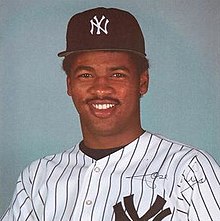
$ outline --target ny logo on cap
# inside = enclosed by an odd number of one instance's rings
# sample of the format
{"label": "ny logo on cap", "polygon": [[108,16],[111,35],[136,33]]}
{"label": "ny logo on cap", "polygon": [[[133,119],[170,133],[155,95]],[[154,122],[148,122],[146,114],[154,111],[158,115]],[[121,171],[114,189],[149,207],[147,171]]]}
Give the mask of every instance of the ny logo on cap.
{"label": "ny logo on cap", "polygon": [[[108,34],[107,26],[109,22],[110,21],[106,18],[105,17],[103,14],[102,17],[99,21],[96,15],[95,17],[94,15],[93,19],[90,20],[91,25],[91,29],[90,32],[93,36],[94,32],[95,26],[97,30],[96,29],[96,34],[99,35],[101,34],[101,31],[105,33],[106,34]],[[105,19],[105,22],[102,28],[101,24],[102,26],[102,21],[103,23]]]}

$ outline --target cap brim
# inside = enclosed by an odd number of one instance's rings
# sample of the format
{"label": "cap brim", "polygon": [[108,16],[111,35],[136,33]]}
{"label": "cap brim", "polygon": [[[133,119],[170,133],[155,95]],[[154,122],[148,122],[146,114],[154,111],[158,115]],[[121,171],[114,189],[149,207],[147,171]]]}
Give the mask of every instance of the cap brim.
{"label": "cap brim", "polygon": [[137,51],[125,49],[88,49],[86,50],[69,51],[63,51],[57,54],[59,58],[60,57],[66,57],[71,54],[77,53],[88,52],[103,51],[109,51],[124,52],[130,52],[136,54],[145,58],[146,58],[146,54],[141,53]]}

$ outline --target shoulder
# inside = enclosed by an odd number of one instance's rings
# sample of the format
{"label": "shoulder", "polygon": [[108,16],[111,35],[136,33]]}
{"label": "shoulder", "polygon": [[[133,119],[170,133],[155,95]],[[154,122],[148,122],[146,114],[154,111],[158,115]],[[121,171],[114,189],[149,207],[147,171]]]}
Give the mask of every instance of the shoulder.
{"label": "shoulder", "polygon": [[218,164],[212,156],[207,152],[196,147],[191,146],[165,137],[157,134],[150,133],[151,137],[150,145],[154,155],[155,159],[159,159],[162,164],[160,169],[162,169],[170,172],[174,175],[183,174],[184,171],[193,170],[193,168],[198,168],[194,171],[199,171],[205,173],[212,173],[216,174],[217,172],[220,177],[220,168]]}
{"label": "shoulder", "polygon": [[154,139],[160,140],[161,146],[160,148],[164,150],[163,158],[163,164],[160,169],[166,172],[167,176],[172,177],[172,180],[176,182],[182,182],[183,179],[187,181],[197,180],[198,181],[211,180],[219,186],[220,180],[219,181],[220,173],[220,168],[218,164],[212,156],[204,150],[169,139],[160,135],[153,135]]}
{"label": "shoulder", "polygon": [[217,163],[211,155],[207,152],[197,147],[196,147],[183,143],[168,138],[158,134],[152,134],[153,139],[157,139],[160,144],[160,147],[161,151],[165,150],[166,147],[168,157],[169,156],[172,156],[172,158],[179,161],[183,161],[185,163],[186,161],[190,161],[195,158],[200,159],[200,161],[211,162],[215,164],[217,164]]}
{"label": "shoulder", "polygon": [[25,184],[25,182],[30,184],[33,185],[34,183],[45,182],[46,179],[52,175],[57,176],[61,173],[66,169],[71,166],[72,158],[74,157],[75,153],[79,152],[78,144],[73,147],[60,153],[47,156],[46,156],[34,161],[22,171],[19,179]]}
{"label": "shoulder", "polygon": [[[174,140],[169,139],[161,135],[151,134],[152,149],[158,149],[154,151],[154,165],[156,162],[157,173],[157,177],[165,177],[164,182],[165,187],[169,196],[176,196],[176,194],[180,192],[183,193],[184,190],[188,190],[187,193],[190,191],[190,195],[196,185],[200,190],[202,189],[211,190],[217,193],[220,189],[220,168],[218,164],[212,156],[208,153],[198,148],[178,142]],[[173,195],[174,192],[177,193]]]}

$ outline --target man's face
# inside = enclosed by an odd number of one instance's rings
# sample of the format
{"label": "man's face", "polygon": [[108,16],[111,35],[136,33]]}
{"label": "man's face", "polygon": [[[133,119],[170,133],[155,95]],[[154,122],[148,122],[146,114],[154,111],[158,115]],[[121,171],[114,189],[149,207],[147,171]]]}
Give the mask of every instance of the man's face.
{"label": "man's face", "polygon": [[135,65],[127,53],[123,52],[113,52],[98,51],[94,52],[87,52],[79,54],[73,61],[71,68],[71,72],[67,77],[67,92],[69,96],[71,96],[80,117],[81,126],[84,133],[88,133],[96,135],[107,136],[125,132],[136,128],[140,128],[140,95],[147,93],[148,79],[147,72],[137,73]]}

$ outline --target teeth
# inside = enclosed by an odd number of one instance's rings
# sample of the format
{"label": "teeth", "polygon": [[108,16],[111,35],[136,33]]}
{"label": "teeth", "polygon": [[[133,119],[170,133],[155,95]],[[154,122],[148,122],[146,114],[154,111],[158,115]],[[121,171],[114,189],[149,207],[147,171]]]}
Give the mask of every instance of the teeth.
{"label": "teeth", "polygon": [[115,106],[115,104],[93,104],[93,108],[94,107],[97,109],[102,110],[111,108]]}

